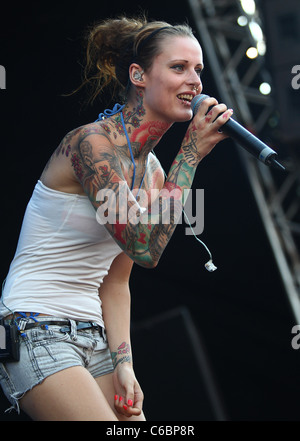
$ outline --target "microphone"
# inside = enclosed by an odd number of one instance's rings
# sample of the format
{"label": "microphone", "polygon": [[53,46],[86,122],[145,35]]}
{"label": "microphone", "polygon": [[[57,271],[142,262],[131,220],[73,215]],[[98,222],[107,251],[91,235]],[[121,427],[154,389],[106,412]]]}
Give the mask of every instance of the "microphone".
{"label": "microphone", "polygon": [[[236,141],[251,154],[266,165],[272,165],[282,170],[285,170],[285,167],[276,160],[277,153],[261,141],[236,121],[231,118],[222,126],[221,130],[232,138]],[[198,112],[200,105],[205,99],[209,98],[209,95],[201,94],[196,96],[192,99],[191,106],[194,116]]]}

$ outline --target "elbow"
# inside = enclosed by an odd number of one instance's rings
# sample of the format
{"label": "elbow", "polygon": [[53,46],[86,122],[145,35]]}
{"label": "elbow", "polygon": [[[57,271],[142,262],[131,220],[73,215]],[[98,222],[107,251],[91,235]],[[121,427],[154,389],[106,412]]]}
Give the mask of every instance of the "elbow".
{"label": "elbow", "polygon": [[135,263],[142,267],[146,269],[152,269],[156,267],[158,265],[159,259],[155,259],[150,258],[146,259],[134,259]]}
{"label": "elbow", "polygon": [[155,267],[158,265],[158,261],[150,261],[152,262],[144,266],[144,268],[151,269],[157,268]]}
{"label": "elbow", "polygon": [[153,251],[151,253],[149,249],[148,250],[142,251],[136,251],[133,253],[128,250],[124,250],[126,254],[130,257],[133,262],[142,267],[146,269],[151,269],[155,268],[158,264],[161,256],[161,254]]}

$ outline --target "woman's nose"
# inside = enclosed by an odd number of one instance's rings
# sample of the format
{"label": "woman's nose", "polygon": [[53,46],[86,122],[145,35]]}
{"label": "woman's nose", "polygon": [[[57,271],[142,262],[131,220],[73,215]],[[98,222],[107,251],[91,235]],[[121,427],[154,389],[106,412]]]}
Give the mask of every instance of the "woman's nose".
{"label": "woman's nose", "polygon": [[200,78],[198,73],[194,71],[189,79],[189,83],[196,89],[197,89],[200,94],[202,90],[202,82]]}

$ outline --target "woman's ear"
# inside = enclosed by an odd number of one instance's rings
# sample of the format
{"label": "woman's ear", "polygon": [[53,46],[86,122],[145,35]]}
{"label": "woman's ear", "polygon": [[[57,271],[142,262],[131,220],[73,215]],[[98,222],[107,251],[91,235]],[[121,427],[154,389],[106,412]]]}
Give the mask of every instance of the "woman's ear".
{"label": "woman's ear", "polygon": [[138,64],[132,63],[129,69],[129,76],[131,83],[137,87],[144,87],[144,76],[143,78],[144,71]]}

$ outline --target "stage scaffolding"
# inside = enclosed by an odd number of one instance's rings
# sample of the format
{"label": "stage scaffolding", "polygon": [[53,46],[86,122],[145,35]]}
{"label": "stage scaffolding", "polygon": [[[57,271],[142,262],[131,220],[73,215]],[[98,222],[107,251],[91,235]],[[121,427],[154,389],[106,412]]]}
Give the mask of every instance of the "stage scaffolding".
{"label": "stage scaffolding", "polygon": [[[264,82],[272,85],[272,79],[262,55],[250,60],[245,55],[247,48],[256,44],[248,26],[240,26],[237,22],[238,17],[243,16],[251,20],[243,10],[239,0],[188,0],[195,22],[197,32],[205,54],[205,61],[209,64],[218,92],[217,98],[234,109],[234,117],[242,124],[262,140],[268,126],[276,116],[276,108],[273,94],[263,95],[259,90],[259,85]],[[286,166],[286,172],[272,169],[254,158],[239,147],[237,150],[250,182],[260,215],[266,231],[291,308],[296,324],[300,324],[300,169],[300,163],[299,158],[289,156],[280,161]],[[255,12],[255,21],[260,23],[259,11]],[[276,146],[270,146],[276,150]]]}

